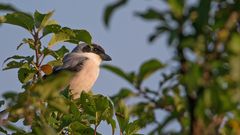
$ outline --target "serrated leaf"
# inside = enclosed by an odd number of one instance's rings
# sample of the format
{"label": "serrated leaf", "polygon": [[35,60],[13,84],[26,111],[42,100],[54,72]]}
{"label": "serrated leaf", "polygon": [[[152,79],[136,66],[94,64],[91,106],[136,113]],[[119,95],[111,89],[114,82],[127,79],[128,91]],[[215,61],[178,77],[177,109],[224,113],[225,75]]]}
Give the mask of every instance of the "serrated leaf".
{"label": "serrated leaf", "polygon": [[149,60],[143,63],[140,67],[138,75],[138,80],[137,85],[140,86],[143,80],[147,79],[148,77],[161,68],[165,67],[164,66],[163,64],[156,59],[153,59]]}
{"label": "serrated leaf", "polygon": [[19,26],[28,30],[28,31],[32,31],[34,27],[34,21],[32,16],[28,14],[21,12],[13,12],[15,13],[8,14],[4,16],[0,17],[0,23],[6,23]]}
{"label": "serrated leaf", "polygon": [[102,68],[107,69],[109,71],[110,71],[115,74],[127,81],[132,84],[133,82],[134,84],[135,78],[135,73],[134,72],[128,73],[126,73],[121,69],[115,66],[104,64],[106,65],[102,65]]}
{"label": "serrated leaf", "polygon": [[32,79],[34,77],[35,73],[34,71],[24,68],[20,68],[18,71],[18,78],[21,83],[25,83]]}
{"label": "serrated leaf", "polygon": [[109,22],[112,16],[112,15],[114,12],[116,10],[127,3],[129,1],[127,0],[120,0],[116,2],[108,5],[105,9],[104,12],[104,16],[103,20],[104,18],[104,23],[107,28],[109,26]]}

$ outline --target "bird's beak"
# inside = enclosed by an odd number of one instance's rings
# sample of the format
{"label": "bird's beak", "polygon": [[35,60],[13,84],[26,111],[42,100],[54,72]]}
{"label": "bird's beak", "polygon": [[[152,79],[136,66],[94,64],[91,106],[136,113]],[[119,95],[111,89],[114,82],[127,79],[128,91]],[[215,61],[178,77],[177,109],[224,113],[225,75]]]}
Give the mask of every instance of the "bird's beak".
{"label": "bird's beak", "polygon": [[107,61],[111,61],[112,59],[109,55],[105,54],[101,54],[101,56],[102,60]]}

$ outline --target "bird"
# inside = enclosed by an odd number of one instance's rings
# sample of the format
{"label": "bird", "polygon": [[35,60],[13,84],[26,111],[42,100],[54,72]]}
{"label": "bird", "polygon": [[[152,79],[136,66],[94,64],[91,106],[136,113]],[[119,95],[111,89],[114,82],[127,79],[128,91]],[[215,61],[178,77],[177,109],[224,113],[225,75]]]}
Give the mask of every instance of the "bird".
{"label": "bird", "polygon": [[73,73],[73,75],[70,79],[69,84],[70,95],[71,95],[73,99],[75,99],[79,98],[82,92],[82,91],[87,92],[91,91],[91,90],[97,79],[99,75],[100,69],[100,64],[104,61],[110,61],[113,59],[107,54],[106,54],[104,49],[99,45],[95,43],[93,43],[89,45],[85,43],[80,43],[82,44],[77,45],[71,52],[65,55],[63,59],[63,63],[61,66],[55,67],[53,69],[53,74],[62,71],[69,71]]}

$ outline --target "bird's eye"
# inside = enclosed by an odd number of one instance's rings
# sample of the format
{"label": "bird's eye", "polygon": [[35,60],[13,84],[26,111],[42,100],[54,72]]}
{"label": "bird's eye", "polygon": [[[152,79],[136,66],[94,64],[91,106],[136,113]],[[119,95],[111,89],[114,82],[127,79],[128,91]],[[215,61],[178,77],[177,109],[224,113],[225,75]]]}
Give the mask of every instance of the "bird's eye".
{"label": "bird's eye", "polygon": [[92,49],[97,52],[99,50],[96,48]]}

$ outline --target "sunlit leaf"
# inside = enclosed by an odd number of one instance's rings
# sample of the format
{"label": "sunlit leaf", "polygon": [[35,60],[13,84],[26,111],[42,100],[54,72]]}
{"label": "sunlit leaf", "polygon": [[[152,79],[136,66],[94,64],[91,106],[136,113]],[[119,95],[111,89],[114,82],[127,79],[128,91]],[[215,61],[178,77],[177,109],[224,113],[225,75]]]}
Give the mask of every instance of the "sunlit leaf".
{"label": "sunlit leaf", "polygon": [[43,28],[43,36],[45,36],[51,33],[56,33],[60,31],[61,30],[61,26],[57,24],[50,24],[52,25],[47,25],[47,26]]}
{"label": "sunlit leaf", "polygon": [[70,38],[69,42],[77,44],[79,44],[79,42],[84,42],[90,45],[91,43],[92,38],[90,34],[87,30],[73,30],[73,31],[75,34],[75,36]]}
{"label": "sunlit leaf", "polygon": [[173,13],[173,15],[174,15],[178,18],[182,17],[183,13],[184,5],[184,1],[182,0],[169,0],[168,3]]}
{"label": "sunlit leaf", "polygon": [[75,33],[69,28],[65,27],[63,28],[58,32],[53,34],[51,39],[49,43],[48,42],[48,47],[50,48],[54,45],[60,42],[62,42],[72,39],[70,38],[75,36]]}
{"label": "sunlit leaf", "polygon": [[18,78],[21,83],[25,83],[32,79],[34,77],[35,73],[36,72],[25,68],[20,68],[18,71]]}
{"label": "sunlit leaf", "polygon": [[0,23],[6,23],[19,26],[24,28],[28,30],[28,31],[32,31],[34,27],[34,21],[32,16],[22,12],[16,12],[14,13],[8,14],[4,16],[0,17]]}
{"label": "sunlit leaf", "polygon": [[96,110],[97,110],[96,108],[96,104],[92,96],[93,95],[88,94],[84,92],[82,92],[80,97],[81,98],[77,100],[80,102],[81,106],[82,107],[84,111],[90,115],[95,116]]}
{"label": "sunlit leaf", "polygon": [[49,13],[43,14],[41,13],[36,10],[34,14],[35,25],[38,29],[39,32],[42,28],[43,28],[48,25],[49,21],[49,20],[53,14],[53,11],[47,12]]}
{"label": "sunlit leaf", "polygon": [[63,46],[57,50],[52,50],[49,48],[44,48],[43,53],[45,56],[49,55],[53,56],[56,60],[61,60],[65,54],[69,52],[69,50],[64,46]]}

